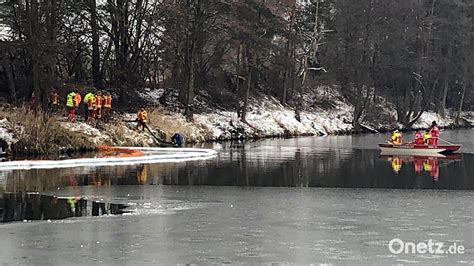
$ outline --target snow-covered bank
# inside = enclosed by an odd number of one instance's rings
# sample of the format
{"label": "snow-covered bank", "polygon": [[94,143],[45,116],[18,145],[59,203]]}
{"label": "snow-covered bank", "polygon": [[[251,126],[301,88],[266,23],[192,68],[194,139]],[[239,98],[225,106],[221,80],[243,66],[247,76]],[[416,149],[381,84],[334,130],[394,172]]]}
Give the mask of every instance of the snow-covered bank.
{"label": "snow-covered bank", "polygon": [[[296,120],[294,110],[276,103],[272,100],[264,99],[257,108],[253,108],[247,116],[247,124],[240,121],[235,112],[220,111],[215,113],[203,114],[194,115],[197,123],[202,125],[209,130],[212,140],[227,139],[234,137],[233,133],[247,137],[291,136],[306,135],[322,135],[343,134],[352,133],[353,127],[350,121],[352,121],[352,111],[350,106],[344,102],[339,102],[337,106],[328,110],[323,110],[303,111],[301,114],[301,122]],[[455,113],[449,113],[445,118],[433,112],[425,112],[413,127],[416,128],[427,128],[431,125],[432,121],[436,121],[442,127],[452,127],[455,123]],[[402,129],[402,125],[393,122],[395,118],[393,120],[385,123],[382,121],[362,121],[369,128],[380,131],[398,128]],[[465,112],[462,117],[471,124],[474,124],[474,114],[469,112]]]}
{"label": "snow-covered bank", "polygon": [[321,135],[334,134],[340,132],[349,131],[352,127],[347,121],[351,120],[350,108],[347,104],[342,102],[336,107],[330,110],[319,110],[311,112],[305,111],[301,112],[301,122],[296,119],[294,110],[290,108],[283,106],[273,99],[264,98],[259,103],[253,102],[247,116],[247,123],[242,122],[238,117],[236,112],[222,111],[218,111],[215,113],[199,114],[195,115],[196,122],[204,127],[210,132],[210,136],[212,140],[223,139],[229,139],[233,137],[237,134],[247,137],[265,137],[274,136]]}
{"label": "snow-covered bank", "polygon": [[11,126],[10,122],[6,119],[5,118],[0,120],[0,138],[8,143],[11,143],[15,141],[13,134],[10,130]]}
{"label": "snow-covered bank", "polygon": [[[190,123],[186,122],[183,115],[169,112],[158,113],[160,123],[155,125],[162,129],[167,121],[177,121],[180,126],[175,126],[176,130],[185,131],[187,138],[196,141],[203,141],[228,140],[234,138],[254,138],[288,136],[315,135],[347,134],[353,132],[352,122],[354,107],[345,99],[336,87],[321,87],[311,90],[304,99],[300,122],[296,119],[294,107],[282,105],[279,101],[274,98],[266,96],[251,99],[245,124],[238,116],[236,111],[225,111],[215,108],[212,112],[194,114],[194,122]],[[369,108],[363,116],[362,123],[366,128],[370,128],[376,131],[384,131],[404,127],[396,121],[396,115],[395,106],[381,97],[377,97],[377,104]],[[449,110],[444,118],[434,112],[426,111],[412,127],[417,128],[427,128],[436,120],[441,127],[449,127],[455,124],[456,113]],[[161,93],[146,90],[142,95],[152,104],[157,105]],[[473,125],[474,112],[463,112],[461,118]],[[173,132],[163,130],[168,134]]]}
{"label": "snow-covered bank", "polygon": [[[177,132],[184,133],[187,142],[197,142],[227,140],[238,138],[256,138],[313,135],[347,134],[353,132],[352,123],[353,107],[334,87],[322,87],[308,93],[304,99],[299,122],[296,118],[294,107],[280,104],[275,98],[265,96],[250,98],[246,122],[242,122],[235,111],[205,106],[208,112],[195,114],[193,122],[187,122],[181,112],[175,111],[178,105],[172,104],[170,108],[156,107],[161,93],[146,90],[142,95],[150,104],[147,108],[149,115],[149,126],[155,135],[163,141],[170,141],[170,137]],[[20,109],[12,111],[0,113],[0,140],[8,146],[16,142],[20,143],[22,151],[56,151],[74,150],[95,147],[102,145],[148,147],[163,144],[145,131],[136,130],[136,123],[127,121],[134,121],[136,114],[130,113],[126,114],[118,113],[108,122],[100,121],[92,123],[81,122],[81,116],[74,123],[66,122],[66,117],[50,117],[34,116]],[[369,108],[362,118],[364,127],[380,131],[402,128],[396,121],[394,106],[379,97],[376,105]],[[436,120],[441,127],[449,127],[455,123],[456,112],[448,111],[446,117],[427,111],[421,117],[412,127],[417,128],[428,128]],[[469,124],[474,124],[474,112],[464,112],[461,119]]]}

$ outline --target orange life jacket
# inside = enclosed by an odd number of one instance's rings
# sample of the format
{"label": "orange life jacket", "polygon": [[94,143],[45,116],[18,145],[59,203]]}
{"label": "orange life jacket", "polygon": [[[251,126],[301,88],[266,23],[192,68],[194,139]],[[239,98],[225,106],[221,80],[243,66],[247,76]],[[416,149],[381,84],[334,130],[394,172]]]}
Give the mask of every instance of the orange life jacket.
{"label": "orange life jacket", "polygon": [[78,93],[75,94],[74,103],[76,107],[79,106],[80,102],[81,104],[82,99],[81,95]]}
{"label": "orange life jacket", "polygon": [[109,95],[108,95],[104,97],[104,107],[107,108],[111,108],[112,97]]}
{"label": "orange life jacket", "polygon": [[419,144],[417,145],[423,144],[423,137],[421,133],[420,132],[416,132],[414,136],[414,144]]}
{"label": "orange life jacket", "polygon": [[95,110],[96,108],[96,97],[94,96],[93,98],[92,96],[88,102],[87,101],[88,105],[88,109],[91,110]]}
{"label": "orange life jacket", "polygon": [[147,112],[145,111],[139,111],[137,115],[137,118],[138,120],[146,123],[147,121]]}
{"label": "orange life jacket", "polygon": [[96,96],[96,107],[97,109],[101,109],[102,107],[102,96]]}

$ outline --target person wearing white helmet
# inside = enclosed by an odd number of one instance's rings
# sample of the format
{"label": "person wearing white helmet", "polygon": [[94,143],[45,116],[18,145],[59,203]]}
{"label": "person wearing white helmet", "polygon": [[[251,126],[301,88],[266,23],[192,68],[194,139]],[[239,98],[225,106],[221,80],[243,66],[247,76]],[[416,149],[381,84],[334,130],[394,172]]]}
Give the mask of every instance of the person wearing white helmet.
{"label": "person wearing white helmet", "polygon": [[392,132],[391,139],[389,142],[391,144],[397,145],[401,145],[402,143],[402,136],[401,132],[398,131],[400,130],[396,130]]}

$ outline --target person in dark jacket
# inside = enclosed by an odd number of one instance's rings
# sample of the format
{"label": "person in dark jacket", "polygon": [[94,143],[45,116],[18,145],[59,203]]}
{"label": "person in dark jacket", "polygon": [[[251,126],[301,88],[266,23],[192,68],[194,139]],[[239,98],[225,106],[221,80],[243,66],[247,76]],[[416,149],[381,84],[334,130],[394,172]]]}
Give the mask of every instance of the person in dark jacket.
{"label": "person in dark jacket", "polygon": [[184,138],[183,134],[182,134],[178,132],[179,133],[175,133],[171,138],[171,141],[173,145],[173,146],[177,147],[181,147],[184,143]]}

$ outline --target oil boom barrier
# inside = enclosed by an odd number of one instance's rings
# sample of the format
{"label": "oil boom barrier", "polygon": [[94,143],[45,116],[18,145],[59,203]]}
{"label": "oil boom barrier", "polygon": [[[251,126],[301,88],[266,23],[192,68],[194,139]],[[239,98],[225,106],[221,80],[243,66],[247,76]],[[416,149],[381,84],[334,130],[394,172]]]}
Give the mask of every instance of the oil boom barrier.
{"label": "oil boom barrier", "polygon": [[97,148],[97,155],[100,157],[92,158],[85,158],[58,160],[17,160],[4,162],[0,162],[0,171],[5,170],[18,170],[41,169],[67,168],[80,167],[91,167],[104,166],[127,165],[172,162],[176,162],[211,159],[217,155],[217,151],[210,149],[188,148],[173,148],[151,147],[112,147],[102,146]]}

